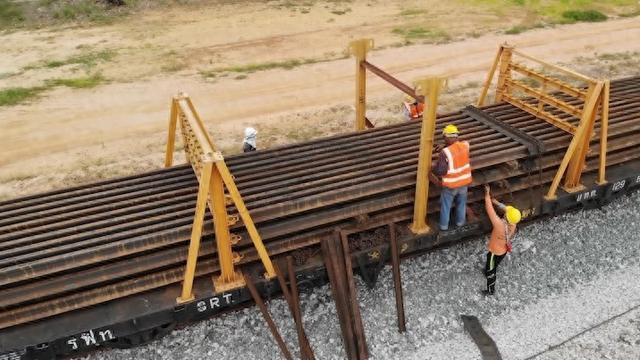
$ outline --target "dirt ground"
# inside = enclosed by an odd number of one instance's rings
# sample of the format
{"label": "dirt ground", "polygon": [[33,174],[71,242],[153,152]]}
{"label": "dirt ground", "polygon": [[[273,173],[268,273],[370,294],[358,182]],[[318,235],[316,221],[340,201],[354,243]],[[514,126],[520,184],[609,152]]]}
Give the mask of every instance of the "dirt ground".
{"label": "dirt ground", "polygon": [[[474,101],[498,45],[506,41],[535,56],[568,65],[599,76],[619,77],[640,71],[640,17],[612,19],[607,22],[549,26],[509,36],[503,30],[531,22],[528,13],[509,13],[439,1],[427,1],[428,13],[412,10],[414,1],[357,1],[349,2],[312,2],[307,6],[273,6],[268,3],[232,4],[149,12],[112,25],[16,31],[0,35],[0,87],[37,86],[47,79],[98,73],[107,80],[95,88],[81,89],[58,86],[26,104],[0,108],[0,199],[156,168],[162,164],[170,97],[182,90],[190,95],[220,148],[227,154],[240,151],[243,127],[250,125],[259,128],[258,146],[265,147],[351,130],[353,115],[354,64],[345,51],[349,40],[365,37],[375,38],[376,48],[368,59],[406,82],[425,75],[446,73],[450,78],[449,90],[442,100],[443,111]],[[370,77],[368,82],[369,118],[380,125],[401,120],[398,105],[403,96],[384,82]],[[414,41],[403,32],[406,26],[423,21],[429,17],[429,35]],[[111,55],[84,63],[64,59],[107,51]],[[260,65],[266,70],[252,72],[253,65]],[[63,64],[51,65],[52,60],[60,60]]]}

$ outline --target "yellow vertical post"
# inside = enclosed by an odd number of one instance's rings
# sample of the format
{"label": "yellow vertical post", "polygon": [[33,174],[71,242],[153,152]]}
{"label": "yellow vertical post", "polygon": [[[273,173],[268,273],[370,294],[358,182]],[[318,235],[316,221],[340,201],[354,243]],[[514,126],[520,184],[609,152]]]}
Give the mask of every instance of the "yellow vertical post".
{"label": "yellow vertical post", "polygon": [[430,228],[427,224],[427,213],[429,185],[428,175],[431,170],[432,153],[434,138],[438,97],[441,89],[444,86],[446,79],[442,77],[432,77],[418,80],[416,86],[419,95],[424,95],[427,100],[427,111],[423,113],[419,152],[419,158],[416,179],[416,187],[413,222],[410,228],[414,234],[421,234],[429,232]]}
{"label": "yellow vertical post", "polygon": [[[570,161],[572,158],[579,143],[584,140],[585,133],[589,124],[584,114],[588,113],[589,117],[597,104],[598,99],[592,96],[591,98],[587,98],[587,101],[584,106],[583,115],[582,119],[572,140],[558,169],[546,196],[545,199],[549,200],[553,200],[557,198],[556,193],[557,189]],[[600,92],[602,89],[602,83],[599,83],[596,87],[596,92]]]}
{"label": "yellow vertical post", "polygon": [[204,160],[196,203],[195,213],[192,228],[191,236],[182,288],[181,296],[177,298],[177,303],[185,303],[193,300],[194,296],[192,292],[197,260],[200,246],[200,242],[209,188],[209,183],[211,176],[213,165],[210,154],[205,154]]}
{"label": "yellow vertical post", "polygon": [[[214,166],[212,170],[210,185],[210,194],[213,205],[213,211],[215,236],[220,269],[220,276],[214,279],[214,288],[217,293],[236,288],[244,285],[244,280],[241,274],[235,271],[234,267],[228,219],[227,206],[225,197],[223,180],[218,169]],[[213,153],[214,162],[223,161],[221,153]]]}
{"label": "yellow vertical post", "polygon": [[506,83],[506,79],[510,77],[510,71],[509,67],[512,58],[513,46],[506,44],[501,46],[502,51],[500,58],[500,65],[498,81],[496,88],[495,101],[496,103],[502,101],[504,95],[507,90]]}
{"label": "yellow vertical post", "polygon": [[356,97],[355,102],[356,118],[355,127],[356,131],[360,131],[365,130],[366,126],[365,116],[366,108],[366,69],[363,62],[366,61],[367,52],[373,48],[373,39],[360,39],[351,42],[349,46],[351,54],[355,57],[356,63],[356,84],[355,89]]}
{"label": "yellow vertical post", "polygon": [[606,162],[607,146],[608,128],[609,108],[610,84],[610,80],[605,80],[604,85],[603,92],[601,97],[602,101],[601,125],[600,142],[599,174],[597,183],[600,185],[603,185],[607,183],[605,175]]}
{"label": "yellow vertical post", "polygon": [[491,67],[488,73],[480,96],[478,100],[477,105],[479,107],[484,105],[484,102],[493,79],[497,66],[500,61],[501,56],[503,49],[502,44],[498,49],[495,58]]}
{"label": "yellow vertical post", "polygon": [[591,84],[588,91],[587,102],[591,100],[595,101],[595,105],[591,108],[584,107],[583,113],[581,117],[581,122],[586,121],[586,130],[582,138],[578,143],[574,154],[568,166],[564,186],[565,191],[570,192],[581,191],[585,187],[580,184],[580,180],[589,146],[590,141],[594,126],[598,104],[601,102],[601,91],[596,91],[596,86],[600,89],[602,89],[603,84],[600,82],[595,84]]}
{"label": "yellow vertical post", "polygon": [[174,97],[171,102],[168,136],[166,152],[165,159],[165,167],[169,167],[172,166],[173,159],[173,155],[175,144],[175,139],[177,123],[178,113],[177,99],[178,98]]}

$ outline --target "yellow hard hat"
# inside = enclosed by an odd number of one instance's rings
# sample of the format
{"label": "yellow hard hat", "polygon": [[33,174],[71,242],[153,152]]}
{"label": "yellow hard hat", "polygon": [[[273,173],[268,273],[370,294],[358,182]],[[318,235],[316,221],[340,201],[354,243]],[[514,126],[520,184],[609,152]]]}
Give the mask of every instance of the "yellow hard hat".
{"label": "yellow hard hat", "polygon": [[446,137],[452,137],[457,136],[459,132],[457,127],[455,125],[451,124],[448,124],[443,130],[443,135]]}
{"label": "yellow hard hat", "polygon": [[415,98],[409,95],[406,95],[405,98],[405,102],[409,103],[413,103],[417,100],[413,99]]}
{"label": "yellow hard hat", "polygon": [[520,222],[521,218],[521,212],[516,208],[512,206],[507,206],[505,211],[505,215],[507,220],[510,224],[514,224],[514,225]]}

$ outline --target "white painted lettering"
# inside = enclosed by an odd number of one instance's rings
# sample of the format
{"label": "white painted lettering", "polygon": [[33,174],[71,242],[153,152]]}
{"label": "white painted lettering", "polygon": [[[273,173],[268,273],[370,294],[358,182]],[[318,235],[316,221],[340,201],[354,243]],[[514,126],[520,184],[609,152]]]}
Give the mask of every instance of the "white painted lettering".
{"label": "white painted lettering", "polygon": [[68,345],[71,345],[72,349],[74,350],[78,349],[77,340],[76,338],[71,338],[73,339],[69,339],[67,342]]}
{"label": "white painted lettering", "polygon": [[624,188],[626,181],[627,180],[623,180],[616,182],[612,187],[612,191],[615,192],[616,192]]}
{"label": "white painted lettering", "polygon": [[94,330],[91,330],[87,333],[82,333],[80,336],[85,342],[87,346],[97,344],[94,332],[92,331]]}
{"label": "white painted lettering", "polygon": [[219,301],[220,299],[217,297],[215,297],[210,299],[210,306],[212,309],[217,308],[220,306]]}
{"label": "white painted lettering", "polygon": [[104,341],[110,340],[114,339],[114,337],[111,331],[112,330],[103,330],[105,331],[100,331],[99,334],[103,342]]}
{"label": "white painted lettering", "polygon": [[206,302],[202,301],[200,301],[196,304],[197,306],[198,313],[199,312],[203,312],[207,310]]}
{"label": "white painted lettering", "polygon": [[578,194],[576,199],[578,203],[579,202],[591,199],[596,197],[597,193],[597,190],[591,190],[593,191]]}
{"label": "white painted lettering", "polygon": [[9,353],[3,354],[0,355],[0,360],[21,360],[22,358],[22,354],[24,354],[24,352],[21,354],[17,352],[14,351]]}
{"label": "white painted lettering", "polygon": [[224,294],[221,296],[223,296],[227,304],[231,304],[231,294]]}

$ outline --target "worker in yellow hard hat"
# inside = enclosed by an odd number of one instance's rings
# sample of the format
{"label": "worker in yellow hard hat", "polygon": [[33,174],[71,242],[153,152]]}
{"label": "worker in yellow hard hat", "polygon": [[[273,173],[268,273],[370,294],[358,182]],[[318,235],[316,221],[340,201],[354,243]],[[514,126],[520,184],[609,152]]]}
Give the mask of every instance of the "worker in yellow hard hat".
{"label": "worker in yellow hard hat", "polygon": [[416,120],[421,118],[423,114],[424,108],[424,104],[413,97],[409,95],[407,95],[402,105],[402,110],[406,120]]}
{"label": "worker in yellow hard hat", "polygon": [[[487,281],[487,289],[483,292],[488,295],[493,295],[495,292],[495,288],[497,267],[508,252],[511,252],[511,244],[515,236],[516,230],[516,225],[521,221],[521,212],[515,207],[505,205],[492,198],[489,185],[485,185],[485,208],[493,227],[488,245],[488,250],[485,269],[485,274]],[[498,216],[494,208],[494,203],[504,214],[502,218]]]}
{"label": "worker in yellow hard hat", "polygon": [[439,151],[439,157],[437,162],[433,168],[434,175],[442,179],[438,181],[442,187],[440,198],[440,215],[439,226],[441,231],[449,230],[450,214],[453,206],[455,215],[454,218],[456,227],[463,226],[466,222],[466,212],[467,190],[472,181],[472,176],[470,162],[469,143],[459,139],[459,130],[455,125],[450,124],[445,126],[442,132],[445,143],[444,147],[440,146],[436,147],[436,151]]}

